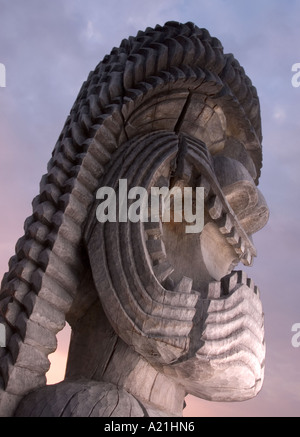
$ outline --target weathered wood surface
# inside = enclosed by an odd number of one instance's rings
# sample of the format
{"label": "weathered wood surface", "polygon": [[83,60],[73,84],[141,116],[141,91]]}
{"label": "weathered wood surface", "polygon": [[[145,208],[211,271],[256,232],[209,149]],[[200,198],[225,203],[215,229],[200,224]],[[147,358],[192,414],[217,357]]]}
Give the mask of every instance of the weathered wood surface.
{"label": "weathered wood surface", "polygon": [[[124,388],[158,413],[179,415],[186,391],[210,399],[237,400],[255,395],[260,388],[263,377],[264,350],[262,312],[258,296],[250,280],[239,279],[232,288],[237,273],[223,280],[239,260],[249,266],[256,251],[249,237],[267,222],[268,209],[256,186],[261,170],[261,127],[259,103],[256,90],[242,68],[232,55],[225,55],[219,41],[192,23],[182,24],[171,22],[126,39],[99,63],[83,85],[58,140],[48,165],[48,173],[42,177],[39,194],[32,202],[32,214],[24,223],[24,236],[17,241],[15,255],[9,260],[9,270],[3,278],[0,297],[0,321],[6,329],[6,348],[0,348],[0,416],[12,416],[22,397],[46,384],[45,374],[50,364],[47,356],[56,349],[56,335],[69,319],[74,332],[68,368],[81,381],[83,376],[97,380],[95,392],[104,384],[119,384],[115,378],[118,372],[85,374],[84,367],[74,365],[82,344],[80,318],[91,316],[92,302],[100,301],[106,315],[83,328],[86,343],[100,335],[107,345],[106,356],[111,347],[107,332],[139,359],[133,373],[137,379],[139,367],[146,366],[157,381],[163,380],[162,388],[176,394],[174,404],[162,405],[158,385],[149,380],[153,396],[148,397],[127,381],[133,381],[124,369]],[[205,226],[198,240],[182,235],[182,228],[164,225],[159,227],[114,223],[104,227],[95,222],[94,208],[95,194],[101,183],[115,184],[119,176],[129,178],[134,185],[159,183],[158,175],[170,184],[205,187]],[[41,388],[41,396],[56,402],[56,395],[72,388],[66,381],[57,388]],[[97,348],[94,357],[90,347],[85,356],[90,366],[102,366]],[[28,412],[40,395],[35,391],[18,411]],[[141,413],[129,394],[124,397],[124,415],[133,401],[132,415]],[[88,287],[91,269],[95,284]],[[59,411],[49,407],[47,415]],[[93,391],[94,383],[84,382]],[[121,363],[119,351],[114,359]],[[151,164],[159,173],[153,174]],[[128,169],[122,166],[127,159]],[[109,326],[103,333],[100,327]],[[104,414],[101,406],[97,414]]]}

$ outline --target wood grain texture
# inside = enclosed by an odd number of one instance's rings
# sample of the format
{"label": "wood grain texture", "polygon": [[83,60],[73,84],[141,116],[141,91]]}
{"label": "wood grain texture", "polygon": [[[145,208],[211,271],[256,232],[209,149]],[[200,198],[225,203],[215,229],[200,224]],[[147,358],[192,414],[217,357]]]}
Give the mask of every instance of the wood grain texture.
{"label": "wood grain texture", "polygon": [[[6,348],[0,348],[0,416],[13,415],[20,399],[29,392],[45,385],[45,373],[48,367],[48,355],[55,347],[55,335],[63,327],[67,316],[75,324],[80,310],[77,302],[90,303],[90,298],[82,299],[83,279],[91,267],[98,293],[110,321],[118,335],[164,375],[175,375],[173,368],[164,367],[176,361],[190,359],[197,349],[193,334],[197,324],[203,331],[206,303],[199,311],[199,303],[206,293],[204,285],[214,279],[212,248],[208,247],[202,262],[203,274],[201,278],[185,273],[187,262],[179,273],[170,249],[174,244],[173,230],[163,229],[162,242],[156,241],[157,231],[144,228],[143,232],[117,225],[93,241],[87,235],[96,191],[112,170],[110,182],[114,184],[120,174],[132,179],[132,183],[149,185],[152,175],[148,173],[150,161],[160,168],[161,176],[168,179],[173,170],[171,160],[175,161],[178,180],[204,187],[208,219],[215,227],[205,229],[205,235],[212,235],[228,258],[233,255],[233,263],[223,268],[219,260],[219,271],[231,272],[236,259],[240,259],[248,266],[256,252],[247,234],[259,230],[254,224],[258,214],[262,217],[260,227],[267,221],[268,211],[261,194],[244,217],[237,214],[242,196],[236,197],[229,186],[226,200],[221,179],[214,171],[214,158],[219,155],[241,162],[251,176],[254,188],[259,178],[261,166],[261,123],[257,91],[234,56],[224,54],[221,43],[206,30],[189,23],[169,22],[126,39],[99,63],[83,84],[56,144],[47,168],[48,172],[41,180],[39,193],[32,202],[32,215],[25,220],[24,234],[16,244],[16,252],[9,262],[9,269],[2,281],[0,297],[0,322],[6,327]],[[142,146],[140,138],[159,131],[152,148]],[[178,138],[189,138],[188,148],[178,148]],[[122,165],[125,157],[128,164],[127,171]],[[115,308],[115,315],[109,317],[109,311]],[[169,247],[163,239],[173,242]],[[89,257],[84,246],[88,245]],[[107,250],[113,251],[107,258]]]}

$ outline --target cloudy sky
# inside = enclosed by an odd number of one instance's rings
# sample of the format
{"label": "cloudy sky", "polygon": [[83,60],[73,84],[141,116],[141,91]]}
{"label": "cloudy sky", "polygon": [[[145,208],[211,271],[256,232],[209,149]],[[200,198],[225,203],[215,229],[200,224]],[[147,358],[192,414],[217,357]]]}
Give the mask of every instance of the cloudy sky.
{"label": "cloudy sky", "polygon": [[[247,273],[255,280],[261,291],[265,314],[267,353],[265,384],[257,398],[243,403],[211,403],[191,397],[187,399],[186,416],[300,416],[300,349],[292,346],[292,326],[300,321],[300,259],[298,251],[300,244],[300,89],[292,86],[292,65],[300,62],[300,0],[163,0],[25,0],[0,0],[0,62],[6,67],[6,88],[0,88],[0,195],[1,203],[0,226],[0,277],[7,269],[7,261],[14,252],[15,241],[23,234],[23,221],[31,212],[31,201],[38,192],[40,178],[46,171],[46,164],[82,83],[103,57],[124,38],[146,28],[172,20],[183,22],[192,21],[221,40],[225,52],[234,54],[244,68],[258,90],[262,111],[264,164],[260,185],[270,207],[271,215],[269,223],[255,238],[258,254],[255,264]],[[52,359],[53,365],[48,380],[54,382],[62,379],[67,343],[67,332],[60,334],[59,350]]]}

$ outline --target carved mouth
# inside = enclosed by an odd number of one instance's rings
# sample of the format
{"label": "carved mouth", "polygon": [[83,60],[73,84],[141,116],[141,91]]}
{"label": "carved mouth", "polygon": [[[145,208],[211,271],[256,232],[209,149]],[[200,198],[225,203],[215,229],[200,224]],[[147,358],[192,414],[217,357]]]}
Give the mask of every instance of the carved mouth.
{"label": "carved mouth", "polygon": [[160,176],[155,182],[159,187],[166,186],[198,186],[204,188],[205,206],[205,224],[201,234],[187,234],[184,229],[186,224],[180,223],[164,223],[161,218],[158,223],[143,223],[145,242],[154,274],[162,285],[169,290],[189,292],[193,290],[204,297],[208,295],[209,284],[229,275],[235,266],[241,261],[246,267],[251,265],[256,254],[256,250],[224,195],[213,170],[210,157],[204,144],[186,136],[180,138],[184,144],[180,147],[185,151],[180,153],[180,158],[185,164],[177,169],[172,179]]}
{"label": "carved mouth", "polygon": [[[231,254],[233,249],[236,254],[235,261],[230,264],[226,273],[219,281],[209,277],[209,271],[206,279],[203,270],[203,264],[200,272],[198,253],[201,258],[200,241],[200,235],[187,234],[182,230],[178,233],[178,227],[183,228],[183,224],[164,224],[160,221],[155,223],[151,222],[144,223],[145,242],[154,274],[163,287],[171,291],[187,293],[195,293],[200,295],[204,299],[218,299],[227,295],[233,292],[237,284],[246,284],[255,294],[259,295],[258,289],[251,278],[248,278],[246,272],[233,270],[240,260],[246,265],[251,265],[254,251],[252,244],[247,250],[243,250],[246,246],[244,235],[239,233],[241,228],[236,227],[237,221],[228,214],[223,212],[222,217],[219,217],[213,221],[218,227],[218,231],[223,237],[222,242],[226,242],[232,249],[230,250]],[[172,234],[169,230],[170,226],[173,230],[177,237],[176,244],[166,240],[172,238]],[[215,197],[215,203],[221,204],[220,198]],[[209,213],[215,216],[215,214],[210,207]],[[173,257],[169,249],[173,246]],[[183,240],[188,240],[184,247]],[[211,205],[211,200],[205,203]],[[245,240],[249,245],[249,239]],[[178,239],[179,234],[182,238]],[[188,256],[190,251],[191,257]]]}

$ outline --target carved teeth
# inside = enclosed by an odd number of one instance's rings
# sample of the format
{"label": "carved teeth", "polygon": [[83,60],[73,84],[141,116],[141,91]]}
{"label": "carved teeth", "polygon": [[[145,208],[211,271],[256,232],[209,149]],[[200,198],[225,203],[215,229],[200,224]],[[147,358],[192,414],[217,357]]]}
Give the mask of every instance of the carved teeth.
{"label": "carved teeth", "polygon": [[259,298],[260,294],[258,287],[255,284],[253,280],[253,279],[247,277],[247,274],[243,271],[239,270],[241,271],[235,271],[221,279],[223,290],[225,294],[229,294],[238,286],[243,284],[248,286]]}
{"label": "carved teeth", "polygon": [[228,275],[221,279],[223,288],[225,294],[229,294],[237,285],[240,281],[239,278],[240,280],[239,272],[234,271],[229,275]]}
{"label": "carved teeth", "polygon": [[239,236],[238,233],[234,227],[228,235],[226,235],[226,238],[229,243],[229,244],[234,245],[238,244],[239,240]]}
{"label": "carved teeth", "polygon": [[237,270],[238,278],[238,283],[245,284],[247,284],[248,279],[247,275],[244,271],[240,270],[238,272]]}
{"label": "carved teeth", "polygon": [[221,279],[222,284],[225,294],[227,294],[231,293],[238,284],[247,284],[248,286],[248,279],[246,273],[242,271],[234,271],[229,275],[228,275]]}
{"label": "carved teeth", "polygon": [[241,262],[246,266],[251,266],[253,261],[252,253],[251,255],[250,251],[247,251],[243,258],[242,257]]}
{"label": "carved teeth", "polygon": [[153,261],[154,261],[167,258],[166,257],[166,255],[165,246],[162,240],[158,239],[151,239],[146,241],[146,245],[149,253]]}
{"label": "carved teeth", "polygon": [[160,237],[162,234],[162,225],[161,221],[157,222],[145,222],[144,224],[144,228],[148,236]]}
{"label": "carved teeth", "polygon": [[247,278],[247,286],[254,291],[255,284],[254,283],[253,279],[249,278]]}
{"label": "carved teeth", "polygon": [[184,275],[180,281],[179,281],[174,290],[174,291],[179,292],[185,293],[189,293],[192,291],[193,281],[191,278],[185,276]]}
{"label": "carved teeth", "polygon": [[240,237],[238,242],[237,245],[234,246],[235,252],[239,255],[243,254],[245,251],[245,244],[241,237]]}
{"label": "carved teeth", "polygon": [[169,275],[174,271],[174,267],[173,267],[166,261],[163,262],[158,264],[154,266],[153,265],[153,270],[156,277],[160,283],[161,283],[166,280]]}
{"label": "carved teeth", "polygon": [[172,291],[174,290],[174,282],[172,278],[171,277],[167,277],[167,279],[162,283],[163,287],[167,290]]}
{"label": "carved teeth", "polygon": [[228,214],[224,214],[217,222],[218,227],[219,229],[222,234],[228,234],[231,232],[233,225],[230,217]]}
{"label": "carved teeth", "polygon": [[210,299],[217,299],[221,297],[222,291],[221,282],[219,281],[212,281],[214,282],[210,282],[208,286],[208,291],[207,298]]}
{"label": "carved teeth", "polygon": [[220,218],[222,214],[222,203],[219,197],[215,196],[213,196],[209,199],[208,204],[208,210],[211,217],[211,218],[215,220]]}

